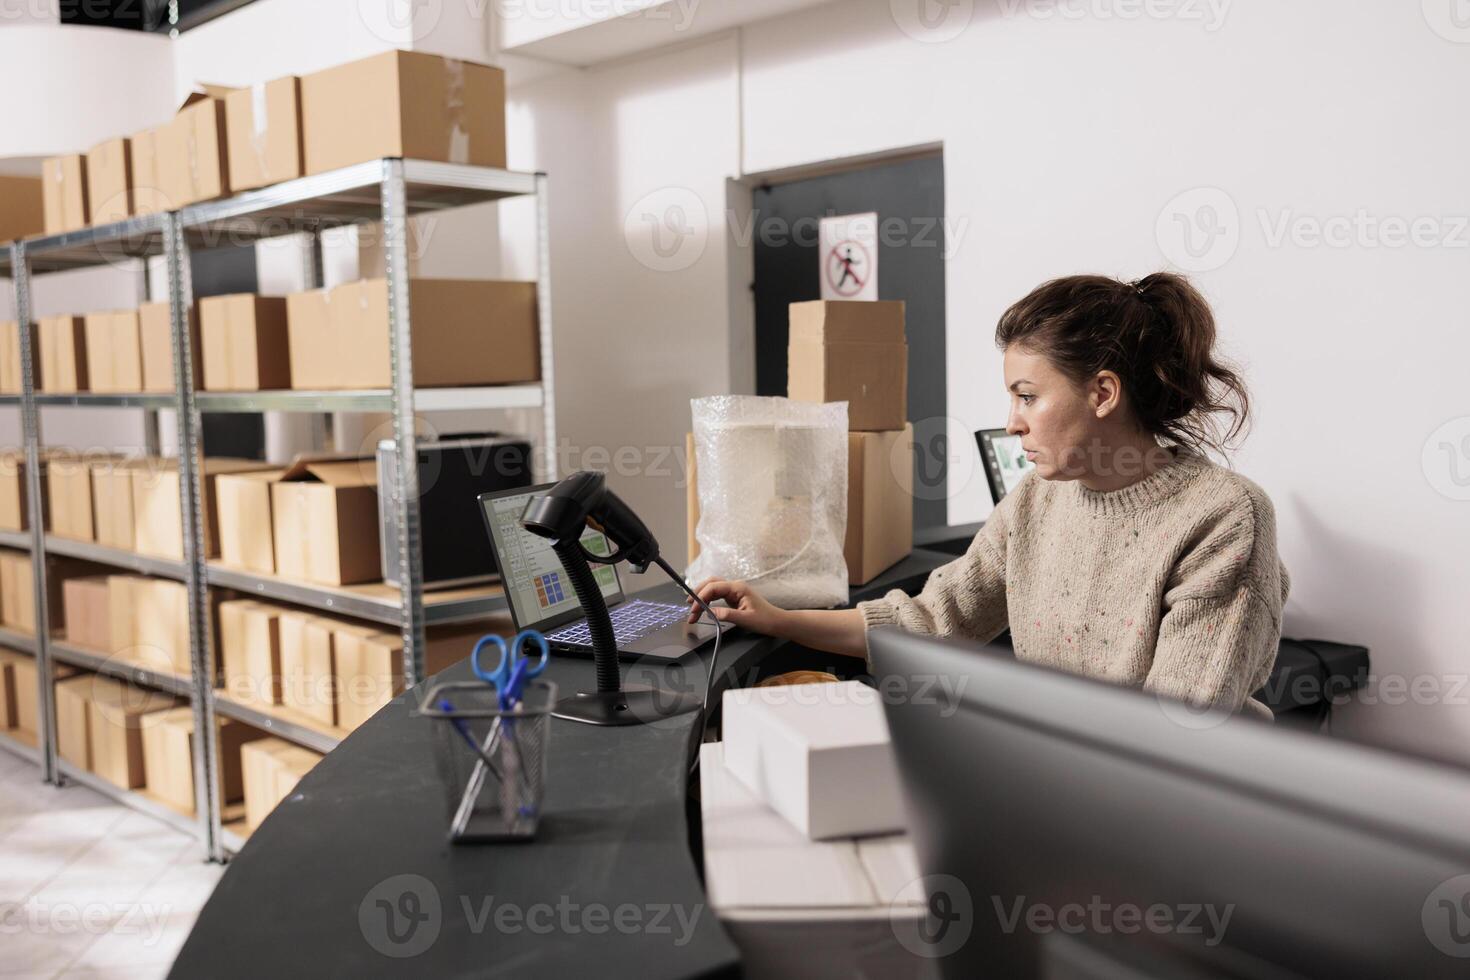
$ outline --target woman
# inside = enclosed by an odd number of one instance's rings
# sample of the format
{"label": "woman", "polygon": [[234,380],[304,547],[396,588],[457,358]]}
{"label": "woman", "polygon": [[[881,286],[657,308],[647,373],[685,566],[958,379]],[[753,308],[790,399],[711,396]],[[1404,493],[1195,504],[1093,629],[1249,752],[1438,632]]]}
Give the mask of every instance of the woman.
{"label": "woman", "polygon": [[[707,603],[722,598],[730,605],[713,610],[720,619],[829,652],[865,658],[867,629],[891,623],[913,632],[988,641],[1009,626],[1019,659],[1142,689],[1163,696],[1270,718],[1270,711],[1249,696],[1268,679],[1276,654],[1289,579],[1277,556],[1273,507],[1258,485],[1206,459],[1206,451],[1220,451],[1244,431],[1249,417],[1248,397],[1239,376],[1215,357],[1215,323],[1205,299],[1181,276],[1160,272],[1130,284],[1099,276],[1072,276],[1045,283],[1004,313],[995,332],[1011,402],[1008,426],[1036,468],[999,504],[962,557],[933,571],[917,598],[896,590],[846,611],[777,609],[744,582],[711,579],[696,590]],[[1230,420],[1220,439],[1221,416]]]}

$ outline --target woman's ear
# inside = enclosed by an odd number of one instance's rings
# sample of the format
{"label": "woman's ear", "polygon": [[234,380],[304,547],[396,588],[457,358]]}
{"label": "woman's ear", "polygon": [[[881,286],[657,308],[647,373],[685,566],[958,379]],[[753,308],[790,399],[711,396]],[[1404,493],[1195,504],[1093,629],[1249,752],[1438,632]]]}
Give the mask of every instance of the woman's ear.
{"label": "woman's ear", "polygon": [[1122,386],[1120,377],[1114,371],[1106,370],[1099,373],[1094,377],[1089,395],[1090,404],[1097,419],[1104,419],[1119,409],[1122,402]]}

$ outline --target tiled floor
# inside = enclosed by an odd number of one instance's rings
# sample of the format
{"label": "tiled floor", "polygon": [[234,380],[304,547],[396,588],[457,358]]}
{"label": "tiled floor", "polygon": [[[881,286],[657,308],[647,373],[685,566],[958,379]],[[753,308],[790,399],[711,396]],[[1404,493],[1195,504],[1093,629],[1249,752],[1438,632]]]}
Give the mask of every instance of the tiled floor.
{"label": "tiled floor", "polygon": [[37,766],[7,751],[0,751],[0,978],[81,977],[162,978],[224,869],[202,862],[202,848],[191,837],[78,785],[59,789],[39,782]]}

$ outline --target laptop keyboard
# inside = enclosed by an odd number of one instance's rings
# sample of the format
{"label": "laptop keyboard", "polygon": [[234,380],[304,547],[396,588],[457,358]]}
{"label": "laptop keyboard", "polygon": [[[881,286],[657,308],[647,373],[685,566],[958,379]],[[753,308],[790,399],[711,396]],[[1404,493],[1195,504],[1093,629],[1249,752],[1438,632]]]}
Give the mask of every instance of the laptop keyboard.
{"label": "laptop keyboard", "polygon": [[[611,609],[610,613],[616,642],[619,647],[659,630],[688,616],[689,607],[679,604],[660,603],[641,600],[629,600]],[[587,620],[583,620],[547,635],[549,640],[573,645],[592,646],[592,638]]]}

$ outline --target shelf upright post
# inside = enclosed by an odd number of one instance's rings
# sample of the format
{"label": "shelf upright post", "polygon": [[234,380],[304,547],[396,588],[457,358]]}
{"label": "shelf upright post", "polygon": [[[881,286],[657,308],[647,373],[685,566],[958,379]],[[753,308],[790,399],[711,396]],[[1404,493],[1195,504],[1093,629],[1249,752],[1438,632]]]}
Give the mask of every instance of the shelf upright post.
{"label": "shelf upright post", "polygon": [[36,631],[34,649],[38,690],[39,750],[43,781],[60,785],[62,780],[57,764],[55,712],[55,697],[49,651],[49,606],[45,564],[44,503],[41,477],[40,424],[36,398],[35,360],[31,302],[29,261],[23,240],[10,245],[21,364],[22,390],[21,406],[27,482],[27,518],[31,535],[31,552]]}
{"label": "shelf upright post", "polygon": [[383,161],[381,195],[388,301],[391,381],[390,396],[398,476],[392,505],[397,509],[401,631],[403,643],[403,673],[406,688],[419,684],[425,676],[425,640],[418,459],[415,426],[407,245],[407,191],[403,159],[391,158]]}
{"label": "shelf upright post", "polygon": [[540,345],[540,360],[544,454],[539,482],[552,482],[558,479],[558,452],[556,424],[551,301],[550,225],[547,174],[539,172],[535,176],[535,190],[537,214],[537,304]]}
{"label": "shelf upright post", "polygon": [[189,269],[189,249],[184,239],[181,213],[172,210],[163,216],[175,384],[180,496],[188,603],[191,665],[191,702],[194,724],[192,739],[196,814],[208,861],[223,862],[225,857],[221,829],[221,810],[213,690],[213,650],[210,636],[201,486],[203,454],[200,419],[191,365],[199,353],[192,350],[189,323],[193,289]]}

